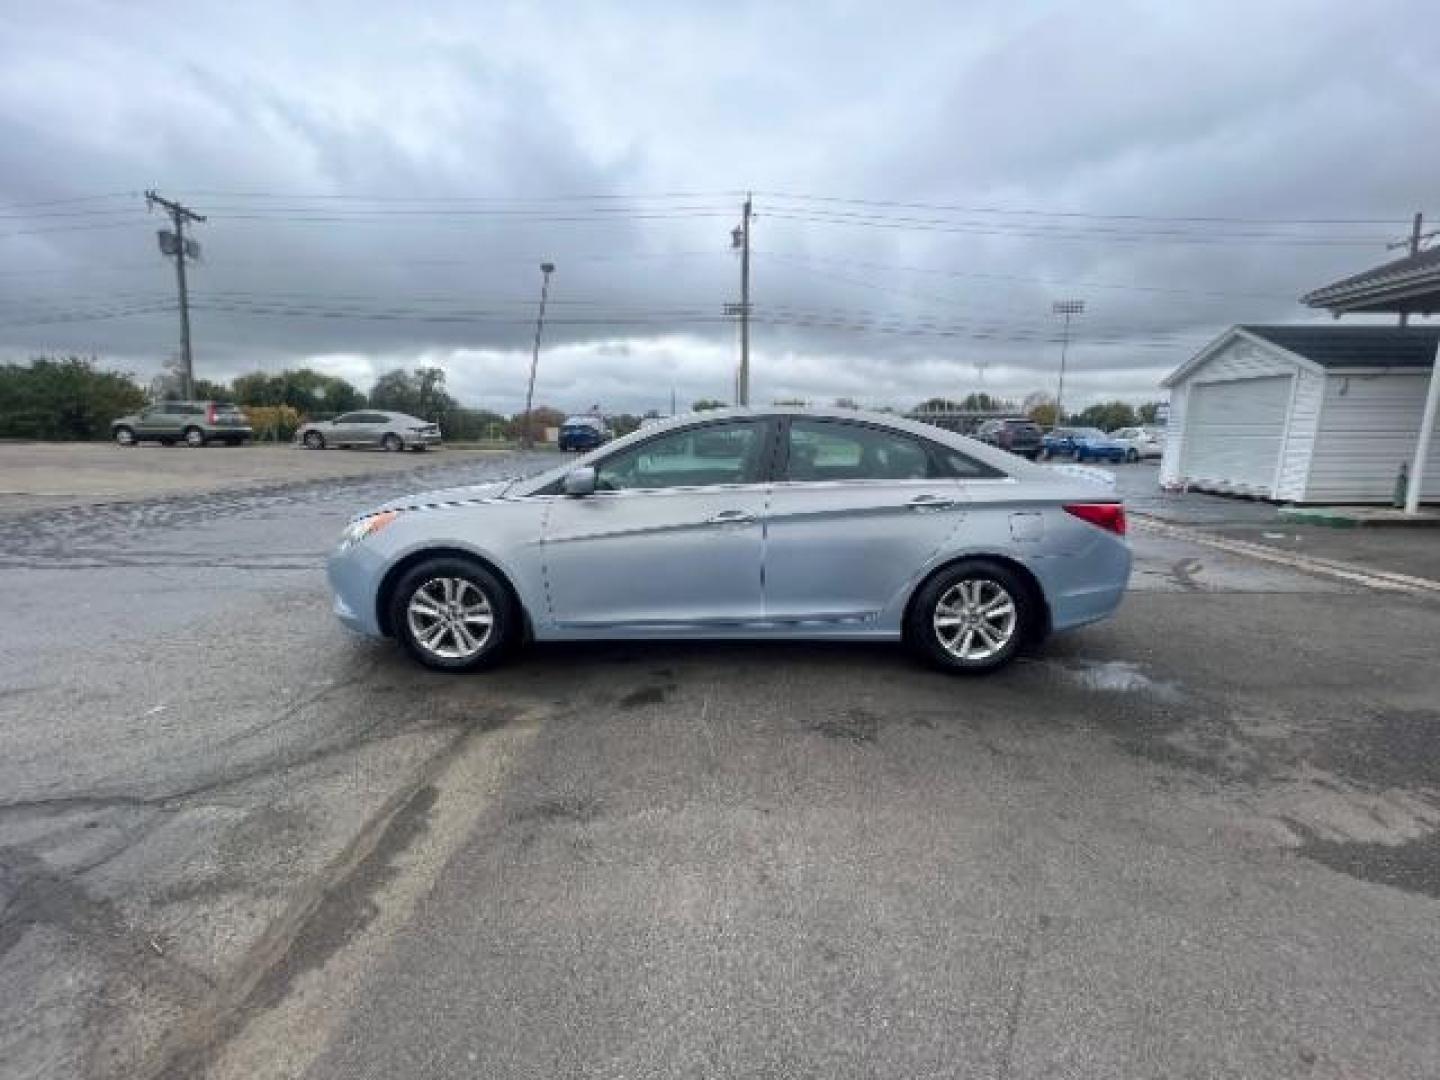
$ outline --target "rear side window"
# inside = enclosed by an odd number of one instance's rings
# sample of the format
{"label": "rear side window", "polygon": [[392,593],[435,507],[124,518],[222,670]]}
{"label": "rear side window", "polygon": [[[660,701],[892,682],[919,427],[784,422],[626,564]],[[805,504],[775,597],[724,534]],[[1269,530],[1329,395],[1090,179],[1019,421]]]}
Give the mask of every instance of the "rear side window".
{"label": "rear side window", "polygon": [[932,475],[930,457],[922,441],[906,435],[847,423],[796,419],[790,424],[786,479],[793,482],[852,480],[890,480],[923,479]]}
{"label": "rear side window", "polygon": [[934,451],[940,466],[939,471],[944,475],[960,479],[987,479],[1004,478],[1008,475],[1004,471],[954,449],[936,446]]}

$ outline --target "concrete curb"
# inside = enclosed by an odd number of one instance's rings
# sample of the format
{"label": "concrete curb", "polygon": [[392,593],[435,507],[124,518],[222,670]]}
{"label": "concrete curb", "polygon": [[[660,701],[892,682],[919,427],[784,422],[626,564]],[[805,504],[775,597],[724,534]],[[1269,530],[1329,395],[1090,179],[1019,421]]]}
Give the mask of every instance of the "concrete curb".
{"label": "concrete curb", "polygon": [[1237,555],[1288,567],[1318,576],[1360,585],[1380,591],[1397,592],[1440,600],[1440,580],[1412,576],[1336,560],[1324,559],[1282,551],[1262,544],[1222,537],[1194,528],[1173,525],[1140,513],[1130,514],[1130,519],[1138,529],[1158,535],[1191,542]]}

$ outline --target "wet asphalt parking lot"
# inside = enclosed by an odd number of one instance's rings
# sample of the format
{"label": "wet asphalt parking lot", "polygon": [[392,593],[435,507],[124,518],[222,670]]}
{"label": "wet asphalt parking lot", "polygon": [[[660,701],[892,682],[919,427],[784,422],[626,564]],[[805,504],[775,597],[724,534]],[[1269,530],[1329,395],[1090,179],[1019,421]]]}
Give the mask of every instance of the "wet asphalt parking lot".
{"label": "wet asphalt parking lot", "polygon": [[1431,1077],[1440,1067],[1440,602],[1298,572],[1137,529],[1134,589],[1116,620],[1063,637],[994,678],[960,681],[923,669],[897,648],[799,645],[604,645],[534,648],[490,676],[450,678],[419,671],[390,646],[350,638],[330,617],[320,561],[349,514],[393,494],[516,470],[502,458],[407,472],[23,515],[0,526],[0,1077],[755,1077]]}

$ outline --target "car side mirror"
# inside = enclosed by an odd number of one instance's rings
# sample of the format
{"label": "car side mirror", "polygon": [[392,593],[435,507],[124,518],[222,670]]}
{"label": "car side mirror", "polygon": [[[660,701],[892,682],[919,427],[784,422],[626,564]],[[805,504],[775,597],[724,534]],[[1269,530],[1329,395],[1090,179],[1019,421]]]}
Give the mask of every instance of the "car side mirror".
{"label": "car side mirror", "polygon": [[592,466],[582,466],[574,469],[564,477],[563,488],[565,495],[573,497],[581,497],[588,496],[594,493],[596,489],[596,469]]}

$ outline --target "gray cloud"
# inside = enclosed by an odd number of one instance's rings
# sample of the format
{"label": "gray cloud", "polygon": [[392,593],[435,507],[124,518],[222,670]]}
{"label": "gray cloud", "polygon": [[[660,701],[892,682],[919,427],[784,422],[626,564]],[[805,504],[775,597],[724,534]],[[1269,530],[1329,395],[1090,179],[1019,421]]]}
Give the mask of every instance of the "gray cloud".
{"label": "gray cloud", "polygon": [[[1380,259],[1440,172],[1440,147],[1425,136],[1440,117],[1440,80],[1423,46],[1428,4],[1322,4],[772,5],[716,10],[700,5],[307,5],[164,5],[56,4],[0,15],[0,356],[79,350],[149,375],[175,347],[174,312],[81,318],[172,302],[173,282],[138,193],[152,184],[211,216],[197,231],[207,255],[193,273],[198,366],[209,376],[311,362],[362,383],[393,364],[441,363],[463,400],[509,411],[521,401],[540,260],[558,263],[539,394],[563,407],[650,408],[730,393],[737,346],[721,305],[736,298],[738,270],[728,244],[742,189],[755,188],[755,396],[896,402],[984,387],[1016,395],[1051,384],[1058,355],[1051,300],[1083,296],[1071,384],[1079,398],[1150,396],[1161,373],[1232,322],[1313,318],[1289,298]],[[1259,224],[1061,216],[1054,212],[1259,220]],[[1385,218],[1384,224],[1274,225],[1272,219]],[[832,203],[796,194],[989,210]],[[584,193],[647,198],[572,201]]]}

